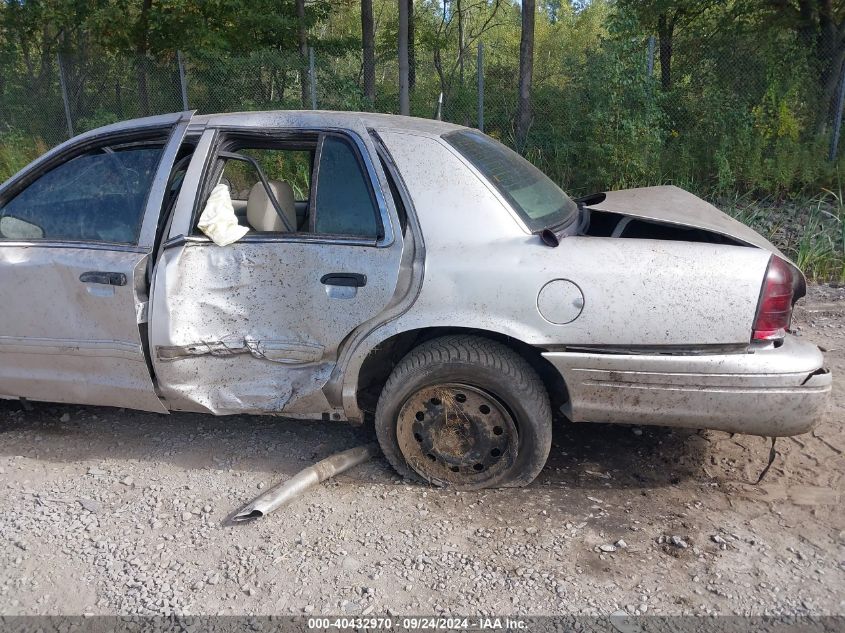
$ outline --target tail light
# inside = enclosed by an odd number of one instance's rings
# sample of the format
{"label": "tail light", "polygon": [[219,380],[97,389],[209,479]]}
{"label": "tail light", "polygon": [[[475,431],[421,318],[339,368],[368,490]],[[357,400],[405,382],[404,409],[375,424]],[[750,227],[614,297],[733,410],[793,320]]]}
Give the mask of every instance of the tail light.
{"label": "tail light", "polygon": [[767,269],[759,301],[753,329],[752,340],[776,340],[781,339],[785,336],[786,330],[790,325],[795,287],[795,278],[791,266],[782,259],[776,256],[772,256]]}

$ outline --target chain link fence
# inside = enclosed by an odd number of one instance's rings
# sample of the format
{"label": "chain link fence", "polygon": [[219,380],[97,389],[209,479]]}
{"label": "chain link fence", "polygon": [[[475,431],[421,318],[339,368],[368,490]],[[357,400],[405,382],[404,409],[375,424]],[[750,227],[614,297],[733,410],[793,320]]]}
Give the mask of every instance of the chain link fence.
{"label": "chain link fence", "polygon": [[[676,182],[694,189],[706,186],[771,189],[828,179],[840,154],[838,142],[843,100],[840,60],[812,60],[799,46],[771,52],[783,42],[759,42],[747,48],[689,47],[675,54],[670,69],[655,38],[646,34],[598,45],[585,55],[536,55],[532,93],[532,122],[522,151],[557,180],[579,193],[608,187]],[[398,112],[398,66],[393,55],[378,60],[377,98],[371,105],[362,92],[362,63],[359,51],[340,53],[316,47],[305,60],[297,53],[263,49],[246,56],[172,54],[155,59],[101,55],[84,51],[61,54],[34,70],[22,67],[18,60],[0,62],[0,135],[26,139],[39,152],[83,131],[129,118],[190,109],[205,113],[248,110],[309,108]],[[517,98],[518,54],[481,43],[465,50],[458,62],[434,72],[418,60],[411,96],[412,114],[480,128],[508,144],[514,145]]]}

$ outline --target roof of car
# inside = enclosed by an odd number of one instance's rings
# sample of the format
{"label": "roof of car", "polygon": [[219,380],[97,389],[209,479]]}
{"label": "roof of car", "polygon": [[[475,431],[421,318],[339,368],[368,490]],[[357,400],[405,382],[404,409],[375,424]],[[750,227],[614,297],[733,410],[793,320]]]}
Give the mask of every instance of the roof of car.
{"label": "roof of car", "polygon": [[[257,111],[196,115],[190,117],[190,127],[198,131],[206,127],[255,127],[260,129],[287,128],[301,129],[316,128],[373,128],[379,130],[399,130],[434,136],[466,128],[461,126],[436,120],[388,114],[342,111],[314,110],[278,110],[274,111]],[[84,132],[52,149],[44,157],[60,152],[67,146],[80,140],[105,134],[120,133],[134,129],[159,127],[174,124],[178,119],[187,117],[188,111],[125,120]]]}
{"label": "roof of car", "polygon": [[362,124],[366,127],[380,129],[400,129],[434,135],[439,135],[462,128],[461,126],[436,120],[388,114],[360,112],[317,110],[279,110],[275,111],[258,111],[197,115],[190,120],[194,124],[216,127],[232,125],[243,126],[265,126],[306,128],[327,126],[342,127]]}
{"label": "roof of car", "polygon": [[[324,128],[349,129],[364,127],[380,130],[402,130],[430,136],[439,136],[448,132],[467,128],[453,124],[435,120],[387,114],[341,111],[311,110],[278,110],[196,115],[191,117],[189,126],[198,131],[207,126],[216,127],[255,127],[261,129],[283,128],[316,129]],[[175,113],[158,115],[121,121],[82,133],[53,148],[37,159],[36,163],[44,163],[81,141],[102,135],[118,133],[144,128],[155,128],[175,124],[180,118],[184,119],[189,113]],[[4,183],[0,182],[0,190],[17,179],[20,174],[32,167],[34,163],[23,169]]]}

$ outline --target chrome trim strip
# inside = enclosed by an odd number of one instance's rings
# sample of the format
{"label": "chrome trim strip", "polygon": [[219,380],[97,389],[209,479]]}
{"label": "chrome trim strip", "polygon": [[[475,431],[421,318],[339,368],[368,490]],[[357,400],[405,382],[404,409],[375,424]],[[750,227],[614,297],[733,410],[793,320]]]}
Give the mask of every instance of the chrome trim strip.
{"label": "chrome trim strip", "polygon": [[[826,384],[809,386],[799,385],[783,385],[779,384],[769,385],[762,384],[752,385],[716,385],[703,387],[695,384],[681,384],[650,382],[644,383],[592,378],[583,380],[583,385],[620,390],[627,389],[653,391],[680,392],[689,392],[697,395],[706,394],[733,393],[758,394],[779,393],[800,393],[829,391],[830,386]],[[764,382],[770,375],[749,376]],[[794,377],[801,378],[804,374],[795,374]],[[683,376],[695,377],[695,375],[684,374]],[[730,379],[733,376],[727,375]]]}
{"label": "chrome trim strip", "polygon": [[752,354],[756,351],[762,351],[763,347],[755,347],[746,343],[736,344],[713,344],[693,346],[683,345],[641,346],[609,345],[544,345],[540,347],[542,352],[553,352],[587,354],[622,355],[671,356],[698,356],[720,354]]}
{"label": "chrome trim strip", "polygon": [[125,252],[136,253],[149,253],[151,249],[147,247],[117,243],[107,242],[79,242],[68,240],[63,241],[59,240],[4,240],[0,239],[0,248],[7,247],[34,248],[32,247],[78,249]]}
{"label": "chrome trim strip", "polygon": [[200,356],[227,357],[242,354],[250,354],[256,358],[282,364],[297,365],[304,365],[316,362],[322,357],[324,349],[322,345],[286,341],[264,340],[259,341],[249,338],[245,338],[240,341],[206,341],[184,345],[156,346],[156,359],[163,361],[169,361]]}
{"label": "chrome trim strip", "polygon": [[[254,244],[271,243],[306,243],[373,247],[377,244],[372,240],[350,237],[321,235],[315,234],[287,234],[281,233],[259,234],[248,234],[236,242],[237,244],[250,243]],[[188,236],[177,235],[166,242],[162,248],[169,248],[182,245],[201,246],[214,245],[208,237],[192,235]]]}
{"label": "chrome trim strip", "polygon": [[0,354],[40,354],[82,356],[91,357],[113,357],[144,362],[141,345],[130,341],[61,339],[33,337],[0,336]]}

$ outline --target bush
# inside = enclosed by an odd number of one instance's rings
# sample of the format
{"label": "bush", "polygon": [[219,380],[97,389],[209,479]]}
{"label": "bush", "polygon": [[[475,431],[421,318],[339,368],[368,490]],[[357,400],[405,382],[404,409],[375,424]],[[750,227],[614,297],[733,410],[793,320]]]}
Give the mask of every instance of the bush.
{"label": "bush", "polygon": [[30,136],[14,131],[10,131],[0,134],[0,182],[4,182],[11,176],[48,150],[49,146],[40,138]]}

